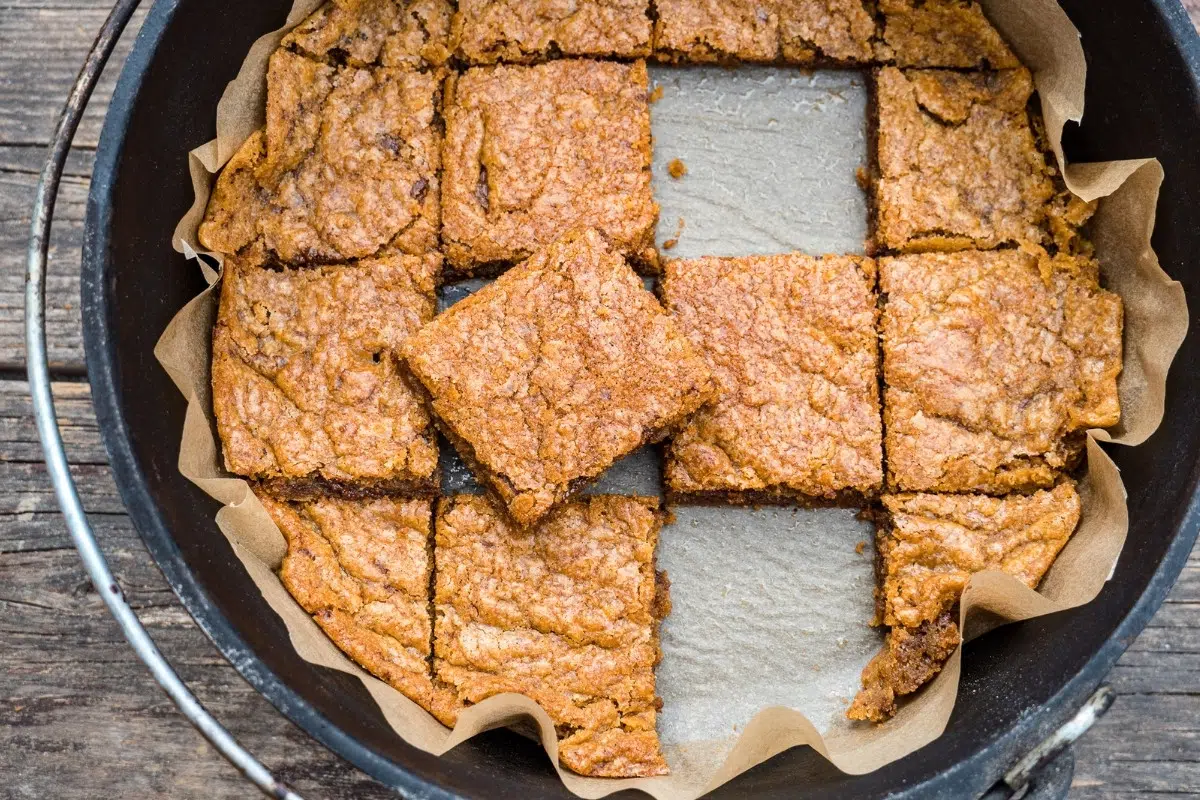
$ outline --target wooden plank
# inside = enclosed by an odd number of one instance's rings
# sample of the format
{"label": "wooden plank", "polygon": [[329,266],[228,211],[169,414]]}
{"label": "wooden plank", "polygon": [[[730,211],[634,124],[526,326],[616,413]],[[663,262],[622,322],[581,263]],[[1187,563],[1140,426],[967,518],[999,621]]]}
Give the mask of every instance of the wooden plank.
{"label": "wooden plank", "polygon": [[[91,403],[90,387],[84,382],[56,382],[51,387],[67,454],[70,461],[75,464],[102,465],[107,463],[107,456],[100,438]],[[28,396],[28,384],[23,381],[0,381],[0,462],[42,462],[42,454]]]}
{"label": "wooden plank", "polygon": [[[81,0],[53,7],[44,3],[6,6],[0,17],[0,82],[0,144],[47,144],[63,102],[83,63],[96,35],[112,8],[112,0]],[[143,4],[124,33],[89,103],[75,139],[76,146],[93,148],[97,145],[104,115],[118,76],[150,4]]]}
{"label": "wooden plank", "polygon": [[[111,9],[112,0],[77,0],[50,2],[4,2],[0,10],[0,371],[24,368],[23,289],[25,246],[28,238],[33,191],[59,111],[96,34]],[[70,374],[82,374],[84,369],[79,310],[79,264],[86,196],[92,156],[112,90],[147,9],[139,9],[118,44],[81,122],[56,208],[47,283],[47,335],[49,360],[53,369]]]}
{"label": "wooden plank", "polygon": [[[80,263],[84,220],[93,153],[76,147],[71,153],[56,205],[47,272],[46,302],[48,355],[53,368],[81,374],[84,368],[80,311]],[[46,152],[44,145],[22,146],[0,145],[0,369],[22,369],[24,365],[24,280],[26,249],[29,234],[34,191]]]}

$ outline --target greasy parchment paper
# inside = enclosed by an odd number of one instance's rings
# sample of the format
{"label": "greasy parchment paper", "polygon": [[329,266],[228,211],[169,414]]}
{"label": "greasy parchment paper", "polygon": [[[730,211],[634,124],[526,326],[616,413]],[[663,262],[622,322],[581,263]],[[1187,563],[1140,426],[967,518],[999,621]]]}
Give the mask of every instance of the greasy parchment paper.
{"label": "greasy parchment paper", "polygon": [[[880,633],[865,626],[873,608],[871,552],[856,553],[857,542],[870,540],[870,528],[847,510],[681,508],[660,539],[659,559],[673,579],[674,611],[665,623],[658,683],[666,704],[659,725],[672,775],[659,778],[622,780],[583,778],[559,769],[553,723],[535,703],[517,695],[496,696],[465,711],[453,731],[345,657],[288,594],[274,574],[286,550],[284,540],[244,482],[224,471],[211,413],[208,359],[218,296],[212,286],[177,313],[156,347],[156,355],[189,401],[179,461],[180,472],[224,504],[215,520],[269,604],[285,622],[297,652],[308,661],[359,676],[397,734],[414,746],[440,754],[482,730],[531,720],[567,788],[588,798],[637,787],[663,800],[691,800],[789,747],[809,744],[844,772],[866,773],[922,747],[942,733],[957,696],[961,647],[938,677],[881,727],[846,722],[841,713],[858,688],[858,672],[879,645]],[[657,241],[679,240],[670,256],[786,251],[860,252],[866,208],[853,186],[853,169],[865,157],[864,124],[848,135],[839,126],[866,106],[862,75],[755,68],[733,71],[653,68],[653,76],[668,92],[654,115],[656,192],[664,208]],[[1166,372],[1189,324],[1183,290],[1162,272],[1149,245],[1162,170],[1154,159],[1064,166],[1068,185],[1084,199],[1102,198],[1091,230],[1106,282],[1125,302],[1125,366],[1119,383],[1123,421],[1110,431],[1090,431],[1081,524],[1036,592],[999,571],[974,575],[962,599],[962,624],[968,639],[1002,623],[1073,607],[1090,601],[1109,578],[1129,528],[1124,490],[1117,468],[1095,441],[1138,445],[1156,429],[1163,416]],[[983,0],[990,16],[1035,75],[1053,149],[1063,165],[1060,141],[1064,124],[1082,117],[1085,64],[1077,32],[1054,0]],[[322,0],[296,0],[286,27],[259,38],[217,107],[217,138],[188,154],[197,201],[175,230],[175,247],[189,257],[205,253],[194,237],[217,170],[264,120],[266,60],[284,33],[318,6]],[[605,476],[600,487],[622,492],[656,484],[657,460],[643,453],[632,456]],[[675,183],[663,176],[666,160],[677,157],[689,164],[689,177]],[[769,162],[766,168],[719,155],[756,150]],[[691,98],[697,108],[672,103],[672,91]],[[219,275],[200,260],[210,284]]]}

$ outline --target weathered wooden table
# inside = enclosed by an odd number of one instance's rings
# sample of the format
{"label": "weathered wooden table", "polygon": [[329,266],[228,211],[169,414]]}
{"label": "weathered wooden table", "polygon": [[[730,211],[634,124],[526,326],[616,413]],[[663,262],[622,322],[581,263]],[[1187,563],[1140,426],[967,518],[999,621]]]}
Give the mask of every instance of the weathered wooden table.
{"label": "weathered wooden table", "polygon": [[[132,653],[88,581],[59,516],[41,458],[24,378],[23,269],[32,193],[56,115],[91,42],[109,9],[110,0],[0,0],[0,798],[248,797],[253,789],[203,741],[171,704]],[[278,776],[309,797],[390,798],[386,789],[321,747],[288,722],[239,677],[192,622],[149,557],[123,511],[98,437],[84,369],[78,309],[80,245],[91,164],[109,94],[141,16],[132,25],[91,104],[74,146],[57,207],[48,289],[50,354],[56,378],[54,390],[75,477],[104,548],[130,600],[162,650],[205,705]],[[1112,709],[1078,746],[1073,798],[1200,794],[1200,552],[1198,548],[1164,607],[1116,666],[1109,680],[1120,695]],[[1184,0],[1199,25],[1200,0]]]}

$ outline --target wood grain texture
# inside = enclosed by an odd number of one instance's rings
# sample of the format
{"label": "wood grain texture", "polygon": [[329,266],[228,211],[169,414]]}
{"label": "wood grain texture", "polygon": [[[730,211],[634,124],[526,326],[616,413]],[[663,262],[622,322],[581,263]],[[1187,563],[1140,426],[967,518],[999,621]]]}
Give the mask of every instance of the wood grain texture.
{"label": "wood grain texture", "polygon": [[[0,0],[0,798],[253,797],[249,785],[200,738],[160,691],[123,639],[87,580],[59,516],[40,455],[24,382],[13,378],[23,369],[23,262],[32,192],[56,114],[96,30],[109,10],[110,0]],[[56,382],[54,392],[70,458],[86,507],[121,584],[155,640],[201,700],[267,766],[310,798],[386,798],[394,795],[308,738],[245,684],[196,627],[167,586],[127,519],[107,469],[85,382]],[[1109,679],[1120,696],[1109,714],[1077,745],[1077,768],[1071,796],[1081,800],[1200,795],[1200,551],[1194,553],[1166,604],[1117,665]],[[72,154],[56,213],[48,289],[51,359],[64,375],[83,373],[78,305],[80,247],[88,177],[106,103],[141,16],[126,35],[90,106]],[[1200,20],[1200,0],[1183,0],[1194,20]]]}

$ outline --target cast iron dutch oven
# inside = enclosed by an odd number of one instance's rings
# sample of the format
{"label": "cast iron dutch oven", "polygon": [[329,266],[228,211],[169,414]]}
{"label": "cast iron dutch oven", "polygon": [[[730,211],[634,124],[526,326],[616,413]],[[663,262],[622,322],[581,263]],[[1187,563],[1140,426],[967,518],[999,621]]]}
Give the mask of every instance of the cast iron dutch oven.
{"label": "cast iron dutch oven", "polygon": [[[268,607],[212,521],[218,505],[180,475],[175,464],[186,403],[151,355],[155,341],[173,315],[204,287],[199,270],[171,249],[172,227],[193,201],[185,151],[213,137],[215,104],[257,35],[280,26],[291,0],[159,0],[152,7],[120,78],[100,141],[88,205],[83,265],[82,302],[87,362],[96,410],[122,497],[149,550],[192,615],[241,674],[284,714],[332,750],[375,777],[413,797],[568,797],[539,746],[508,731],[495,731],[476,737],[439,758],[410,747],[394,734],[358,680],[312,665],[295,654],[282,622]],[[715,796],[768,798],[971,797],[985,792],[1014,762],[1071,716],[1158,608],[1184,564],[1200,525],[1200,339],[1194,326],[1170,370],[1166,416],[1160,430],[1140,448],[1109,447],[1129,490],[1130,533],[1115,574],[1097,599],[1081,608],[1002,628],[969,645],[959,700],[944,736],[908,757],[863,777],[842,776],[807,748],[792,749],[724,786]],[[1158,156],[1166,171],[1153,244],[1168,274],[1183,282],[1191,309],[1200,309],[1200,108],[1200,42],[1178,0],[1062,0],[1082,35],[1090,69],[1085,122],[1066,134],[1066,151],[1073,162]]]}

